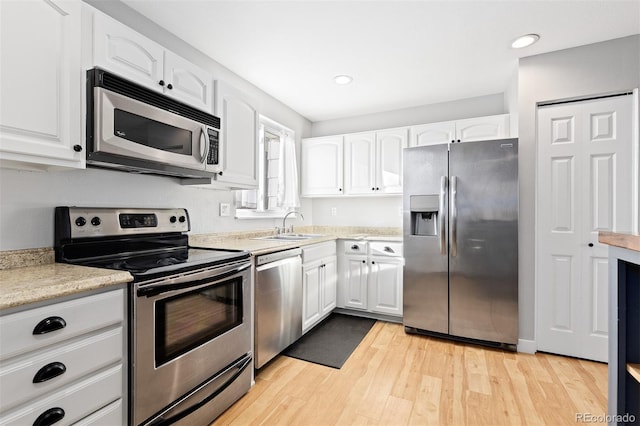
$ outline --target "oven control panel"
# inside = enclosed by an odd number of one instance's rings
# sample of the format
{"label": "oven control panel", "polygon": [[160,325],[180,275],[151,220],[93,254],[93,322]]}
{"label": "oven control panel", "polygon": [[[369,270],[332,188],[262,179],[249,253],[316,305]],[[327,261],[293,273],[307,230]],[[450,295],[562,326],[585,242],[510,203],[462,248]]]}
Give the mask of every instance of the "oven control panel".
{"label": "oven control panel", "polygon": [[190,230],[190,224],[187,209],[157,209],[103,208],[59,207],[56,210],[56,220],[63,224],[63,228],[68,229],[68,238],[75,238],[109,236],[155,233],[186,232]]}

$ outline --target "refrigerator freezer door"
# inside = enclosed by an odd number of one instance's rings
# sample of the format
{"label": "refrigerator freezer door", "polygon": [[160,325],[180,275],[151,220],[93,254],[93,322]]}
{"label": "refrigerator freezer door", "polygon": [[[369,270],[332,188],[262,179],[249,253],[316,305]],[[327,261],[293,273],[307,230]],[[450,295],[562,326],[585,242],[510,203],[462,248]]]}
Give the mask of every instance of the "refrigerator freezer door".
{"label": "refrigerator freezer door", "polygon": [[518,150],[517,138],[465,144],[451,144],[450,151],[451,206],[455,206],[456,215],[452,215],[450,227],[456,234],[450,233],[450,246],[456,247],[456,253],[450,257],[450,275],[449,300],[450,312],[449,334],[457,336],[516,345],[518,337]]}
{"label": "refrigerator freezer door", "polygon": [[448,333],[448,296],[447,219],[447,192],[448,146],[445,144],[404,149],[403,167],[404,171],[403,224],[403,236],[405,264],[403,279],[404,294],[403,301],[403,321],[405,326],[440,333]]}

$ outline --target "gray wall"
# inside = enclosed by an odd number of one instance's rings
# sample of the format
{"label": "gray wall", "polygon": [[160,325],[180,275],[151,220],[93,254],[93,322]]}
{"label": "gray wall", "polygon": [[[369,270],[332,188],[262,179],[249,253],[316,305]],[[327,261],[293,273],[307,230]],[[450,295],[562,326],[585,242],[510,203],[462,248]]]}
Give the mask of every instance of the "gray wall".
{"label": "gray wall", "polygon": [[[500,93],[489,95],[380,113],[312,123],[311,132],[314,137],[406,126],[481,116],[501,114],[509,112],[504,103],[513,96]],[[313,221],[314,225],[344,226],[369,226],[402,227],[402,217],[400,213],[402,206],[402,197],[399,195],[373,198],[360,197],[356,198],[339,197],[333,198],[315,198],[312,203]],[[336,208],[337,216],[331,216],[332,208]]]}
{"label": "gray wall", "polygon": [[[89,168],[85,170],[54,172],[29,172],[5,169],[0,169],[0,193],[2,200],[0,207],[0,250],[7,250],[53,246],[53,208],[58,205],[145,207],[186,207],[192,218],[193,233],[224,232],[234,230],[263,229],[274,227],[280,220],[269,219],[237,220],[230,217],[219,217],[219,202],[233,203],[233,196],[231,191],[212,190],[181,186],[177,178],[130,174],[125,172],[102,170]],[[201,67],[211,72],[216,79],[224,80],[251,97],[261,113],[295,131],[298,147],[300,138],[310,135],[311,123],[299,114],[152,22],[143,16],[118,1],[86,0],[92,5]],[[308,224],[312,222],[311,201],[303,199],[301,209]],[[298,148],[297,154],[299,162],[300,152]]]}
{"label": "gray wall", "polygon": [[605,42],[524,58],[519,62],[519,115],[520,189],[520,225],[519,268],[520,276],[519,297],[520,339],[535,340],[535,212],[536,114],[537,104],[541,102],[583,97],[633,89],[640,86],[640,34]]}

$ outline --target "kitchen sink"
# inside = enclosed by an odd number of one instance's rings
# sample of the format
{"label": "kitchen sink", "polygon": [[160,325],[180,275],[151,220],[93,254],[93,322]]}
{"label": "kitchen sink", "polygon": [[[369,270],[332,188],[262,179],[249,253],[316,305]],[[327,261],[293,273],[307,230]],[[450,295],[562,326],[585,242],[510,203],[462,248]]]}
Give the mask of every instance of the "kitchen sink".
{"label": "kitchen sink", "polygon": [[291,233],[286,233],[282,234],[270,235],[269,236],[253,238],[260,240],[274,240],[289,241],[293,241],[306,240],[311,238],[322,237],[322,234],[313,234]]}

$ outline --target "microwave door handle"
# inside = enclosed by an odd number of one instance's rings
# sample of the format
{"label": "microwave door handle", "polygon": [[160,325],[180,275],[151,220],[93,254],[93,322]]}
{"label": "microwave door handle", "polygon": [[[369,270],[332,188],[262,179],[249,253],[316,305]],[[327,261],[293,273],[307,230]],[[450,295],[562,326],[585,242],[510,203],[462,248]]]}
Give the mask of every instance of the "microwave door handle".
{"label": "microwave door handle", "polygon": [[209,151],[209,143],[210,145],[209,139],[207,135],[207,130],[205,126],[202,126],[201,128],[200,145],[201,163],[205,164],[208,155],[207,155]]}

